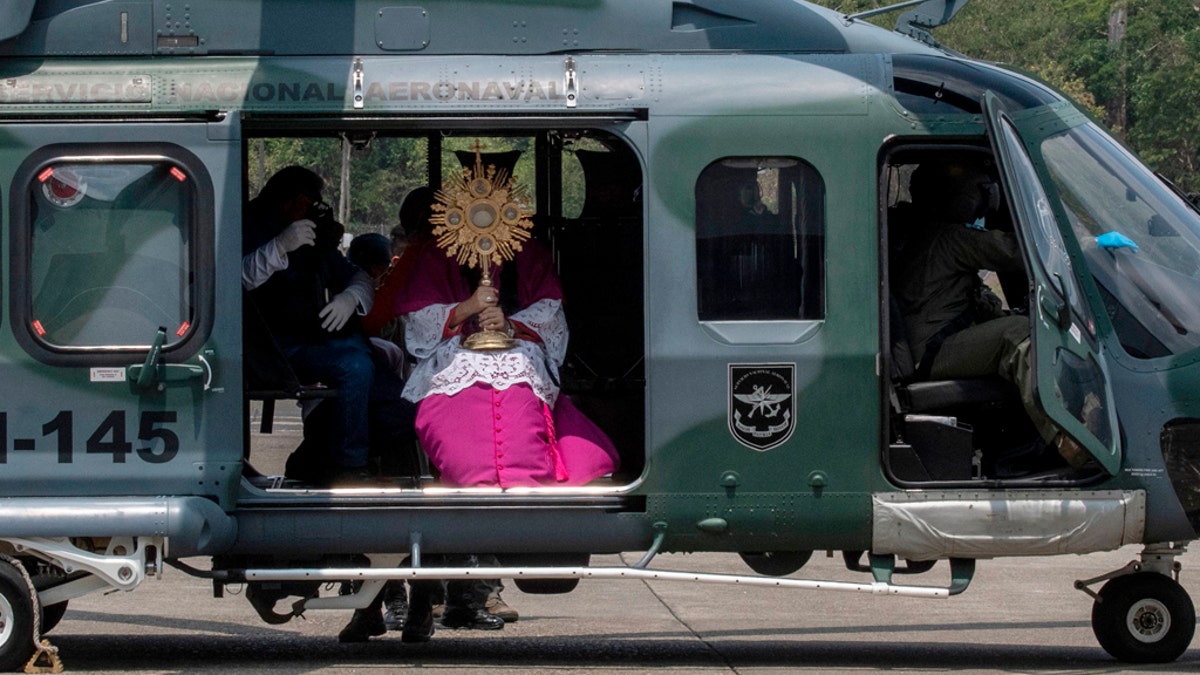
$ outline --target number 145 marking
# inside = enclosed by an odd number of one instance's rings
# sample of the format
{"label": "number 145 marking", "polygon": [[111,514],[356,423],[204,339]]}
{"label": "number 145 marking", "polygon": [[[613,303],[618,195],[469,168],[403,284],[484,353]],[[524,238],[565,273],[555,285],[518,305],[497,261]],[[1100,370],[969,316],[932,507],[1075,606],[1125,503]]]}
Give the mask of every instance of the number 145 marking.
{"label": "number 145 marking", "polygon": [[[143,411],[140,416],[137,439],[144,442],[144,446],[135,449],[132,442],[127,440],[126,411],[114,410],[109,413],[87,439],[84,450],[88,454],[111,454],[113,463],[125,463],[128,455],[133,451],[144,461],[151,463],[164,463],[170,461],[179,453],[179,439],[176,433],[165,426],[177,421],[176,411]],[[72,463],[74,458],[74,413],[68,410],[59,412],[57,416],[42,426],[42,437],[55,437],[58,463]],[[10,446],[13,453],[32,452],[36,450],[36,438],[18,438],[9,443],[8,424],[8,414],[0,411],[0,464],[7,463]]]}

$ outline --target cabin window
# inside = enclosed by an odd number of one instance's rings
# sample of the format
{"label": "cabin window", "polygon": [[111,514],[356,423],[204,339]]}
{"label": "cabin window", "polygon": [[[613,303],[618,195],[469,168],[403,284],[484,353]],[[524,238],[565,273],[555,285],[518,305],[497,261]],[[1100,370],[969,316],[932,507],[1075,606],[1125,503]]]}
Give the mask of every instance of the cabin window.
{"label": "cabin window", "polygon": [[25,182],[25,207],[27,222],[27,303],[26,329],[36,342],[55,351],[102,347],[115,348],[151,345],[159,328],[165,329],[165,346],[181,342],[194,332],[196,322],[192,256],[197,181],[183,165],[163,157],[111,158],[113,157],[57,160],[37,167]]}
{"label": "cabin window", "polygon": [[700,321],[768,320],[818,320],[824,318],[824,183],[813,166],[792,157],[723,158],[704,169],[696,185],[696,217],[698,300]]}

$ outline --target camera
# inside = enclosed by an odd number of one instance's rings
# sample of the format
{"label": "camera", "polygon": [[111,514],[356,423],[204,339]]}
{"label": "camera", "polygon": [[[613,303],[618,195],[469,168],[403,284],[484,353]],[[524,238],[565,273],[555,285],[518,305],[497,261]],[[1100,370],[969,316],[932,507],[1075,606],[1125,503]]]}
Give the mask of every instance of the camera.
{"label": "camera", "polygon": [[329,249],[336,248],[341,244],[345,229],[343,225],[335,219],[332,207],[323,201],[317,201],[304,216],[315,223],[315,246],[319,249]]}

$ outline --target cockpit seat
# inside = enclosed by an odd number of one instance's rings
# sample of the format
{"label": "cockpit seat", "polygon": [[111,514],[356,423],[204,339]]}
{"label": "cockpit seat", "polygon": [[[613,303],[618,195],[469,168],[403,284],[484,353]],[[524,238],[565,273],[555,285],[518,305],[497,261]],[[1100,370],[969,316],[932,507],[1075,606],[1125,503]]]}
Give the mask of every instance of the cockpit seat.
{"label": "cockpit seat", "polygon": [[890,300],[889,325],[891,372],[895,396],[894,401],[900,413],[913,414],[950,411],[977,408],[1012,400],[1018,393],[1015,386],[997,376],[946,380],[921,380],[913,360],[898,302],[893,296]]}
{"label": "cockpit seat", "polygon": [[897,393],[902,410],[909,413],[924,413],[936,411],[944,411],[967,407],[975,408],[1005,401],[1016,395],[1016,389],[1012,384],[997,377],[948,380],[924,381],[916,381],[897,387]]}

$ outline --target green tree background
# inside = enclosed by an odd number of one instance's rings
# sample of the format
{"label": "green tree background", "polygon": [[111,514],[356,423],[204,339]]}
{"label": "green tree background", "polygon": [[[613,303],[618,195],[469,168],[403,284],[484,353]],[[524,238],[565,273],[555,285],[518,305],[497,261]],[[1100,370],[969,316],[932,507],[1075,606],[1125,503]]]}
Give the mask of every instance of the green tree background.
{"label": "green tree background", "polygon": [[[376,138],[366,147],[351,150],[349,156],[349,215],[345,219],[348,233],[355,234],[372,231],[386,234],[397,221],[397,212],[404,197],[414,187],[425,184],[428,148],[424,138]],[[297,164],[311,168],[326,180],[325,199],[337,212],[342,196],[341,184],[342,142],[340,138],[265,138],[250,141],[248,149],[248,172],[249,194],[254,195],[274,172],[288,165]]]}
{"label": "green tree background", "polygon": [[[342,219],[348,233],[354,235],[366,232],[378,232],[386,235],[398,221],[397,213],[404,198],[413,188],[426,184],[429,158],[428,143],[424,138],[381,138],[373,138],[369,144],[349,151],[349,183],[347,213]],[[325,180],[324,199],[338,212],[342,202],[341,171],[343,155],[343,141],[336,137],[253,138],[248,145],[248,186],[250,195],[256,195],[269,176],[285,166],[297,164],[311,168]],[[453,151],[471,151],[478,140],[486,152],[520,151],[521,155],[513,170],[516,182],[534,189],[535,185],[534,137],[464,137],[442,138],[441,173],[446,179],[464,169]],[[567,146],[562,163],[562,214],[570,217],[578,215],[582,209],[585,193],[582,167],[574,157],[575,149],[607,150],[602,144],[579,138]]]}
{"label": "green tree background", "polygon": [[[933,30],[934,37],[945,46],[979,59],[1001,63],[1039,78],[1073,98],[1153,168],[1188,192],[1200,192],[1200,3],[1195,0],[975,0],[964,7],[950,24]],[[894,0],[818,0],[819,4],[848,13],[894,4]],[[891,29],[899,12],[872,19]]]}

